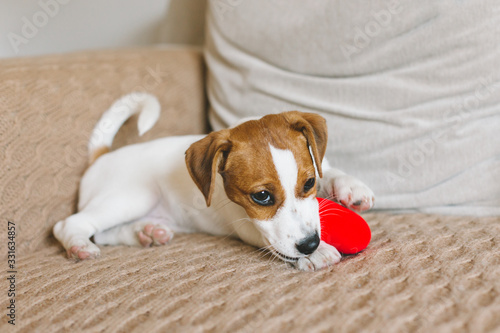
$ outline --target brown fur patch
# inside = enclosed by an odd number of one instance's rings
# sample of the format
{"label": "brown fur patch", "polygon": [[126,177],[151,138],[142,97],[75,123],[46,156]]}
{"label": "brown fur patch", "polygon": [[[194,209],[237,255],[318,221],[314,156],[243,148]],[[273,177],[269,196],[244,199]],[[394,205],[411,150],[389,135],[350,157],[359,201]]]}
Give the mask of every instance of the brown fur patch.
{"label": "brown fur patch", "polygon": [[[266,220],[272,218],[283,204],[286,198],[275,167],[269,147],[269,144],[278,149],[287,150],[292,152],[296,161],[298,169],[296,192],[296,197],[307,197],[316,194],[316,187],[304,193],[304,185],[309,178],[315,177],[315,168],[308,148],[309,140],[315,140],[306,137],[302,128],[302,124],[311,124],[304,118],[317,116],[321,121],[321,116],[312,115],[295,112],[290,112],[277,115],[271,115],[264,117],[260,120],[247,122],[231,130],[228,139],[233,146],[223,167],[222,174],[225,181],[225,190],[230,199],[244,207],[251,218]],[[252,201],[250,194],[266,190],[274,195],[275,204],[271,206],[261,206]],[[320,146],[320,151],[317,155],[321,163],[324,153],[326,141],[316,142],[310,146]],[[326,126],[318,129],[318,131],[326,131]]]}
{"label": "brown fur patch", "polygon": [[100,147],[93,152],[89,158],[89,166],[93,164],[99,157],[109,152],[110,150],[110,148],[106,146],[101,146],[103,147]]}
{"label": "brown fur patch", "polygon": [[[267,220],[273,217],[285,201],[285,193],[274,165],[269,145],[281,150],[289,150],[293,153],[298,169],[296,193],[296,197],[307,197],[316,194],[316,186],[305,194],[303,188],[306,181],[315,175],[314,165],[308,147],[310,145],[317,163],[321,164],[326,148],[327,133],[325,119],[318,115],[293,111],[284,113],[265,116],[259,120],[249,121],[231,129],[213,133],[192,145],[186,153],[186,160],[187,166],[193,179],[203,193],[209,205],[217,165],[214,161],[218,162],[218,170],[224,180],[224,187],[229,199],[243,207],[251,218],[262,220]],[[251,194],[265,190],[270,192],[274,197],[275,204],[271,206],[260,206],[252,200]],[[319,164],[319,173],[321,176],[321,168]]]}

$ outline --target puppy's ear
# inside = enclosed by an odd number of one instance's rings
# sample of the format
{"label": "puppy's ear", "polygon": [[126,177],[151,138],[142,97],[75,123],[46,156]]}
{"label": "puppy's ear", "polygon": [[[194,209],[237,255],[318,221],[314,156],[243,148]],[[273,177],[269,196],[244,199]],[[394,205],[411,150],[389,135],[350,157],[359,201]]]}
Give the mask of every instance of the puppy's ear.
{"label": "puppy's ear", "polygon": [[302,132],[305,137],[312,152],[319,176],[322,177],[322,161],[325,155],[328,137],[328,133],[326,121],[322,116],[312,113],[305,113],[296,111],[292,111],[284,114],[291,127],[296,130]]}
{"label": "puppy's ear", "polygon": [[211,133],[204,138],[192,144],[186,152],[185,157],[187,168],[193,180],[205,197],[207,206],[210,206],[213,192],[215,187],[215,180],[217,168],[220,162],[224,163],[225,153],[229,152],[231,145],[229,139],[229,130],[223,130]]}

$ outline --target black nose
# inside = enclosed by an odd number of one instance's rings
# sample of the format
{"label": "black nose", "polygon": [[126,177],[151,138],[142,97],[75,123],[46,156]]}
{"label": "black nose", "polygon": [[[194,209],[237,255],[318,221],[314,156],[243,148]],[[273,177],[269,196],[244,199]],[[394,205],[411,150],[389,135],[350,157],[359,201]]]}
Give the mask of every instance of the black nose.
{"label": "black nose", "polygon": [[297,250],[301,253],[305,254],[306,255],[313,253],[318,247],[320,242],[320,239],[317,232],[314,234],[303,239],[297,244],[296,245]]}

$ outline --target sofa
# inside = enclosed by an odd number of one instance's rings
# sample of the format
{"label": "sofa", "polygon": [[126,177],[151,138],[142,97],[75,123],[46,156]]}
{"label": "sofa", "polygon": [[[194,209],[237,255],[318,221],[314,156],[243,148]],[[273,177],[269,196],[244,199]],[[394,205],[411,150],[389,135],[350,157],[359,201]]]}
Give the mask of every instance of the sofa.
{"label": "sofa", "polygon": [[[102,247],[101,258],[77,262],[67,258],[64,250],[50,232],[54,224],[75,211],[79,181],[87,166],[87,143],[94,123],[116,98],[132,91],[146,91],[158,96],[162,106],[161,119],[151,131],[139,139],[135,118],[129,119],[114,142],[114,148],[163,136],[204,133],[208,131],[204,60],[200,51],[192,48],[152,47],[136,49],[93,51],[33,58],[5,59],[0,61],[0,216],[2,221],[0,249],[3,270],[0,296],[0,332],[364,332],[500,332],[500,218],[417,214],[398,215],[375,212],[363,214],[372,231],[372,240],[367,249],[357,255],[345,256],[339,264],[317,272],[300,272],[260,250],[229,237],[217,237],[201,234],[177,234],[168,245],[143,249],[123,246]],[[15,300],[15,325],[9,324],[10,316],[11,299]],[[15,236],[8,240],[8,226],[15,226]],[[13,267],[6,266],[14,254]],[[13,288],[15,293],[12,298],[7,291]]]}

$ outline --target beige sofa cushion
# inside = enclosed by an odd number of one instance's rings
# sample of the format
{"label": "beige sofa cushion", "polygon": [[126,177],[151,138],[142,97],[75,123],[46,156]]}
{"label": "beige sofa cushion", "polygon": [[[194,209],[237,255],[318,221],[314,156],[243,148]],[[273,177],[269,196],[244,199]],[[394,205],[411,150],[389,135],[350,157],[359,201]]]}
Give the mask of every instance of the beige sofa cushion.
{"label": "beige sofa cushion", "polygon": [[272,0],[232,1],[210,0],[207,18],[207,34],[206,57],[209,71],[208,94],[212,107],[210,117],[212,126],[218,130],[241,118],[291,110],[317,112],[327,118],[330,136],[326,155],[334,166],[361,179],[374,190],[376,197],[375,209],[397,211],[416,211],[449,214],[500,215],[500,140],[496,139],[500,130],[500,3],[496,0],[472,1],[444,0],[440,1],[386,0],[365,1],[361,0]]}

